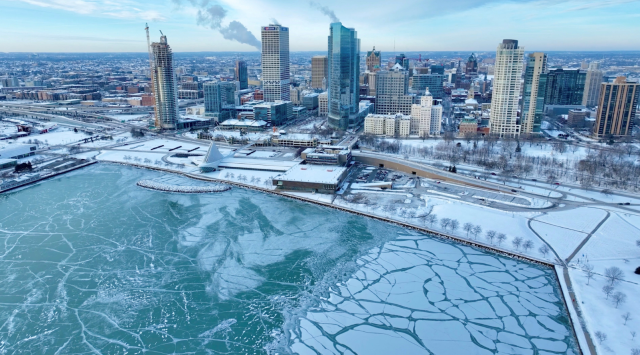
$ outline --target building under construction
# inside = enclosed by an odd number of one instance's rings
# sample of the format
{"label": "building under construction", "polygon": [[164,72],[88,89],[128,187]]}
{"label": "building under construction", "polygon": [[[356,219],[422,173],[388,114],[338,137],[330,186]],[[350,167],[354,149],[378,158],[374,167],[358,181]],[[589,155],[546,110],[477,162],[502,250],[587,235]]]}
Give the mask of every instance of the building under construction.
{"label": "building under construction", "polygon": [[153,80],[156,109],[156,127],[166,129],[175,129],[178,122],[177,89],[172,59],[172,52],[170,46],[168,45],[166,36],[162,35],[159,43],[155,42],[151,44],[152,57],[153,63]]}

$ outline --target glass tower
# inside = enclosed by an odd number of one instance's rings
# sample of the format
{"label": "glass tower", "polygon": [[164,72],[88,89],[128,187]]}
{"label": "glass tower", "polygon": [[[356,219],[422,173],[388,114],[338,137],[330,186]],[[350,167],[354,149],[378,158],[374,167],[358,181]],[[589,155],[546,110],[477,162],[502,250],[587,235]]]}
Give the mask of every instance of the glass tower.
{"label": "glass tower", "polygon": [[329,103],[328,122],[331,126],[345,130],[351,124],[355,124],[355,117],[359,109],[359,95],[360,41],[357,37],[357,33],[354,29],[346,28],[339,22],[330,24],[330,34],[328,38],[328,66],[329,74],[328,87]]}
{"label": "glass tower", "polygon": [[[526,59],[526,64],[524,80],[524,89],[522,99],[522,107],[521,109],[522,123],[521,133],[525,133],[540,132],[541,123],[544,116],[544,95],[539,95],[541,81],[541,75],[545,73],[547,68],[547,54],[540,52],[536,52],[528,55]],[[545,86],[542,86],[542,94]],[[544,83],[546,86],[546,77]]]}
{"label": "glass tower", "polygon": [[162,35],[159,43],[155,42],[151,44],[153,54],[154,86],[156,121],[156,127],[166,129],[175,129],[177,124],[178,116],[177,93],[175,75],[172,60],[172,52],[170,47],[167,42],[167,37]]}
{"label": "glass tower", "polygon": [[247,65],[245,61],[241,60],[237,60],[236,62],[235,69],[235,80],[239,82],[239,90],[243,90],[248,88],[248,74]]}

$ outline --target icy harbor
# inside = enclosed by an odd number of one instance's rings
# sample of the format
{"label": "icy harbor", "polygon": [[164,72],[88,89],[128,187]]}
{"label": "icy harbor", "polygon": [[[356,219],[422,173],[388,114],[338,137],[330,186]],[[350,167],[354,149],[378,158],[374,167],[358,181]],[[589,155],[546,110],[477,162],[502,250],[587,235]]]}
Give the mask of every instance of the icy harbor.
{"label": "icy harbor", "polygon": [[0,196],[0,278],[0,353],[76,354],[80,353],[125,354],[223,353],[228,354],[516,354],[578,354],[553,270],[541,266],[522,262],[431,237],[384,223],[298,201],[241,189],[212,194],[168,194],[136,187],[136,182],[145,179],[183,185],[182,179],[168,180],[160,173],[113,165],[97,165]]}

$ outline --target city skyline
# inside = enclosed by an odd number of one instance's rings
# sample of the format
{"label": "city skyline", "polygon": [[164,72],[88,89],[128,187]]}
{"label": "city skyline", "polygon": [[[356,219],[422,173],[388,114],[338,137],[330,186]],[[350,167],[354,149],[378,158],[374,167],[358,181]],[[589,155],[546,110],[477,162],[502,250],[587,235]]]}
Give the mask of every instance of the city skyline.
{"label": "city skyline", "polygon": [[529,50],[543,51],[564,50],[636,50],[640,48],[640,40],[637,36],[640,1],[614,0],[605,2],[587,1],[486,1],[466,0],[454,8],[435,1],[421,2],[410,0],[390,7],[379,1],[366,3],[327,1],[321,4],[305,2],[250,0],[240,3],[224,0],[216,2],[189,0],[171,0],[152,2],[146,0],[121,2],[77,0],[11,0],[0,5],[0,18],[5,25],[0,31],[0,49],[4,52],[142,52],[146,50],[143,29],[147,20],[153,32],[161,30],[174,40],[174,52],[227,51],[245,52],[258,51],[261,24],[278,22],[291,29],[291,51],[326,51],[326,33],[331,22],[338,19],[348,27],[357,28],[362,42],[362,50],[375,47],[383,52],[420,51],[447,51],[464,50],[491,51],[501,38],[517,38]]}

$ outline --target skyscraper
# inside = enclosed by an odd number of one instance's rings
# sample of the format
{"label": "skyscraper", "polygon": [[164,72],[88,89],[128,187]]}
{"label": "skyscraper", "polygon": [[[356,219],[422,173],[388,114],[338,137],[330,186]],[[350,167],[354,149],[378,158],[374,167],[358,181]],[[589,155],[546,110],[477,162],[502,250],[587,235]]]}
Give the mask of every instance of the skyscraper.
{"label": "skyscraper", "polygon": [[546,85],[539,88],[544,91],[544,105],[581,105],[583,100],[586,77],[586,73],[578,69],[574,70],[560,69],[555,69],[541,75],[541,83]]}
{"label": "skyscraper", "polygon": [[328,77],[328,60],[327,56],[313,56],[312,59],[312,82],[311,84],[312,88],[321,89],[326,89],[326,80]]}
{"label": "skyscraper", "polygon": [[379,71],[381,67],[381,52],[375,50],[375,46],[374,46],[372,51],[368,51],[367,53],[366,60],[366,67],[367,71],[373,72],[375,71]]}
{"label": "skyscraper", "polygon": [[465,67],[465,73],[468,78],[473,78],[477,77],[478,71],[478,66],[477,59],[474,53],[472,53],[468,59],[466,64]]}
{"label": "skyscraper", "polygon": [[526,65],[524,81],[524,87],[521,112],[522,121],[521,126],[521,133],[525,133],[540,132],[540,127],[544,113],[544,95],[539,95],[540,75],[546,72],[547,64],[547,54],[540,52],[536,52],[528,55],[526,59]]}
{"label": "skyscraper", "polygon": [[627,82],[625,77],[617,77],[613,83],[601,83],[600,95],[598,103],[598,109],[596,117],[596,121],[593,130],[593,136],[597,138],[628,135],[632,133],[638,101],[640,93],[640,84]]}
{"label": "skyscraper", "polygon": [[413,76],[412,83],[412,89],[418,92],[424,92],[427,88],[433,96],[433,98],[442,99],[444,95],[443,83],[444,79],[444,75],[438,74],[418,74]]}
{"label": "skyscraper", "polygon": [[347,129],[349,125],[355,125],[355,117],[359,109],[359,93],[360,41],[357,37],[357,33],[354,29],[345,27],[339,22],[330,24],[330,34],[328,38],[328,52],[329,88],[328,86],[329,103],[328,122],[331,126],[343,129]]}
{"label": "skyscraper", "polygon": [[404,53],[400,53],[402,54],[396,55],[395,60],[395,64],[398,64],[407,70],[409,70],[409,60]]}
{"label": "skyscraper", "polygon": [[387,115],[401,113],[405,115],[411,114],[411,106],[413,102],[413,95],[407,95],[409,78],[408,71],[403,68],[400,64],[395,64],[391,70],[387,71],[381,71],[377,73],[376,84],[376,96],[375,109],[377,114],[385,114]]}
{"label": "skyscraper", "polygon": [[523,65],[524,47],[520,47],[517,40],[506,39],[497,47],[494,75],[493,91],[489,126],[491,133],[501,136],[518,136],[520,133],[520,126],[517,115],[521,83],[520,81],[522,73]]}
{"label": "skyscraper", "polygon": [[172,58],[172,52],[170,46],[168,45],[166,36],[162,35],[159,43],[155,42],[151,44],[153,56],[154,84],[156,122],[156,127],[166,129],[175,129],[178,119],[177,90]]}
{"label": "skyscraper", "polygon": [[585,82],[585,86],[582,104],[583,106],[592,107],[596,106],[599,98],[601,85],[603,81],[603,72],[600,68],[600,62],[593,62],[589,64],[586,76]]}
{"label": "skyscraper", "polygon": [[239,90],[243,90],[248,88],[248,74],[246,62],[242,60],[237,60],[235,64],[235,80],[239,82]]}
{"label": "skyscraper", "polygon": [[264,94],[264,101],[273,102],[279,100],[290,101],[290,73],[289,50],[289,35],[288,28],[277,24],[272,24],[261,28],[262,42],[262,83]]}

